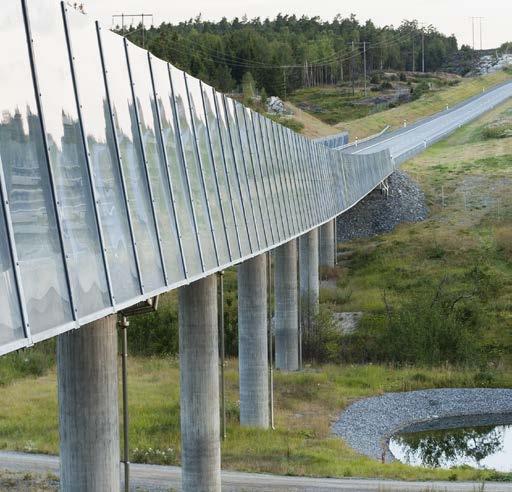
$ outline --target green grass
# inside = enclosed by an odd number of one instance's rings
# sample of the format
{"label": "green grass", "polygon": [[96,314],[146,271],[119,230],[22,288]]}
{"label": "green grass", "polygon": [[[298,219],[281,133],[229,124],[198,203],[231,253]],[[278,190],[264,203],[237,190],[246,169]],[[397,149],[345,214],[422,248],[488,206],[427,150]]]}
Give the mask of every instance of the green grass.
{"label": "green grass", "polygon": [[[384,464],[360,456],[345,445],[341,440],[330,437],[329,426],[333,417],[350,402],[356,399],[386,392],[453,386],[460,387],[474,387],[481,383],[478,371],[451,368],[447,366],[434,369],[414,367],[398,368],[377,365],[365,366],[326,366],[308,369],[302,373],[288,374],[277,373],[275,379],[276,431],[263,431],[252,429],[241,429],[238,424],[238,380],[236,360],[230,360],[227,367],[228,437],[222,446],[223,468],[294,475],[347,477],[352,476],[409,479],[448,479],[454,471],[416,468],[398,463]],[[179,373],[176,358],[131,358],[129,362],[130,436],[133,457],[143,462],[145,452],[151,448],[152,463],[179,464],[180,448],[179,423]],[[3,403],[0,410],[0,448],[35,452],[58,453],[58,443],[56,388],[56,379],[53,371],[47,375],[37,379],[27,378],[0,389],[0,397]],[[480,480],[492,474],[476,470],[463,469],[455,471],[459,480]],[[496,387],[511,387],[512,379],[510,373],[503,373],[493,382]]]}

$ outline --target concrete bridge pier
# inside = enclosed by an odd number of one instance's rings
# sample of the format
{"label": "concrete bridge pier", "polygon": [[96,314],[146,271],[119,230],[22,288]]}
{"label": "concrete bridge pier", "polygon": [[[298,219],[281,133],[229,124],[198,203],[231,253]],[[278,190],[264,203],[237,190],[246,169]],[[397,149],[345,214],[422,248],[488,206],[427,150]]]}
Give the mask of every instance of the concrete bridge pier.
{"label": "concrete bridge pier", "polygon": [[187,492],[221,492],[221,485],[219,395],[217,315],[217,279],[215,274],[180,288],[179,294],[179,332],[181,403],[182,474],[182,491]]}
{"label": "concrete bridge pier", "polygon": [[333,268],[335,265],[335,250],[336,246],[335,237],[335,218],[320,227],[319,238],[319,266]]}
{"label": "concrete bridge pier", "polygon": [[240,425],[245,426],[264,428],[269,428],[269,394],[268,361],[267,312],[267,254],[262,254],[246,261],[238,266],[238,327],[239,349],[240,401]]}
{"label": "concrete bridge pier", "polygon": [[303,326],[310,327],[313,317],[318,313],[319,307],[319,245],[318,234],[319,230],[317,227],[299,238],[299,273],[300,281],[301,309],[303,320]]}
{"label": "concrete bridge pier", "polygon": [[297,241],[293,240],[276,248],[274,256],[275,306],[275,362],[276,368],[286,371],[295,371],[299,369],[299,346],[298,313],[297,270]]}
{"label": "concrete bridge pier", "polygon": [[60,487],[62,491],[85,492],[104,491],[115,492],[120,490],[120,459],[118,405],[118,392],[116,316],[110,316],[59,336],[57,343],[57,361],[60,441]]}

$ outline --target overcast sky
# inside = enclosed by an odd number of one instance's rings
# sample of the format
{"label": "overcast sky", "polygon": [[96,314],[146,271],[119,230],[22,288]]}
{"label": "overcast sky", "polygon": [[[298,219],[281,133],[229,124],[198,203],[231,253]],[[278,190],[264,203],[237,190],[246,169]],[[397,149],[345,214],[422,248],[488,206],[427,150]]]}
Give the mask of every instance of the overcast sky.
{"label": "overcast sky", "polygon": [[[245,14],[249,17],[274,17],[277,13],[313,16],[317,15],[329,20],[338,13],[344,16],[354,13],[362,21],[370,18],[378,25],[392,24],[396,26],[404,19],[417,19],[422,22],[435,25],[444,34],[455,34],[460,42],[472,45],[472,23],[470,17],[486,17],[482,22],[483,48],[494,48],[506,41],[512,41],[512,0],[506,0],[401,0],[360,0],[356,1],[330,0],[186,0],[83,0],[89,13],[94,19],[99,19],[106,25],[111,25],[111,14],[128,13],[152,13],[156,24],[166,21],[175,22],[191,18],[201,13],[203,18],[217,20],[224,16],[228,18],[240,17]],[[480,43],[479,24],[478,19],[475,23],[475,44],[478,49]]]}

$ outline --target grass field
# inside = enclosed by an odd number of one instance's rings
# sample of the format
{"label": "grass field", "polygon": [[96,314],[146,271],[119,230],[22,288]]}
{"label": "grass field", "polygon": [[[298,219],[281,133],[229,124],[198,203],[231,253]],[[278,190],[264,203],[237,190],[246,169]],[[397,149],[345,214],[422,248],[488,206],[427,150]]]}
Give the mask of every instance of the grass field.
{"label": "grass field", "polygon": [[[314,476],[461,480],[512,479],[510,475],[466,468],[443,470],[410,467],[399,463],[383,464],[358,455],[340,440],[330,436],[330,425],[344,407],[356,399],[386,392],[445,387],[512,387],[511,353],[512,343],[512,232],[512,198],[509,191],[512,180],[512,138],[489,139],[484,136],[486,125],[503,118],[512,107],[512,102],[469,125],[405,165],[405,169],[417,179],[425,190],[431,213],[430,218],[423,223],[402,225],[392,233],[368,240],[360,240],[342,245],[341,249],[352,252],[352,259],[342,270],[334,293],[324,289],[321,296],[333,309],[381,314],[385,309],[383,291],[393,306],[405,302],[418,292],[428,292],[444,278],[449,277],[451,290],[465,289],[468,274],[477,264],[491,281],[492,294],[483,303],[488,322],[485,334],[486,342],[497,355],[492,366],[468,368],[444,364],[434,367],[379,365],[326,365],[311,367],[300,373],[275,375],[276,431],[263,431],[239,428],[237,360],[231,359],[227,364],[228,436],[222,451],[223,466],[228,469]],[[133,461],[178,465],[180,456],[179,417],[179,371],[176,357],[131,357],[129,361],[130,437]],[[31,351],[20,354],[13,369],[0,369],[0,402],[0,448],[31,452],[58,453],[58,439],[55,369],[26,369],[23,364],[33,367]]]}

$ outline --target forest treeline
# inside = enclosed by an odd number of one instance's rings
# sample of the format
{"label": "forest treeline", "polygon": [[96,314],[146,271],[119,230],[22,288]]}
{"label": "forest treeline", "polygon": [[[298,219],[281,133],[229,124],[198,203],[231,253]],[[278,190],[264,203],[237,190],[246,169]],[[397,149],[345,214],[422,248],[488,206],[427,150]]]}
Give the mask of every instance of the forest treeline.
{"label": "forest treeline", "polygon": [[286,91],[309,86],[338,83],[360,77],[363,73],[365,57],[368,74],[376,70],[423,70],[423,46],[426,71],[437,71],[459,49],[456,37],[443,35],[433,26],[421,27],[417,21],[403,21],[399,27],[388,26],[377,27],[370,19],[363,24],[353,15],[346,17],[338,15],[331,21],[325,21],[317,17],[279,15],[274,19],[259,19],[236,18],[230,21],[225,18],[217,22],[203,20],[200,16],[177,24],[164,23],[143,32],[140,25],[125,30],[131,41],[144,46],[156,55],[225,92],[238,89],[248,71],[252,75],[259,90],[264,89],[267,94],[285,95]]}

